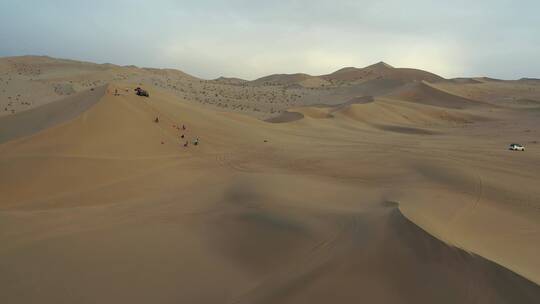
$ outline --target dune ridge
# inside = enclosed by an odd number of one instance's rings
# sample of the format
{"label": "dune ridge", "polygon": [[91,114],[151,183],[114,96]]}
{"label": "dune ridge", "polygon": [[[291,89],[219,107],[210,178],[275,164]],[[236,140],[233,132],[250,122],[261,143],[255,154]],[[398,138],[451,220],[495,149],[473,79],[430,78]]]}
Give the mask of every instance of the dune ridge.
{"label": "dune ridge", "polygon": [[93,90],[79,93],[75,95],[58,101],[52,102],[30,110],[18,113],[10,116],[0,117],[0,143],[26,136],[68,121],[80,115],[98,102],[107,89],[106,85]]}

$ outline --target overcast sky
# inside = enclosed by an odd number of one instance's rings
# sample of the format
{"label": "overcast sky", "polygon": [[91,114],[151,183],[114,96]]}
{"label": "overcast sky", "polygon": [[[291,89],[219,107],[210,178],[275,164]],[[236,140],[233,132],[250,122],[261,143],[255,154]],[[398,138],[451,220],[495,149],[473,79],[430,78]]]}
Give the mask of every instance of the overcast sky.
{"label": "overcast sky", "polygon": [[0,56],[31,55],[44,55],[103,63],[107,62],[124,65],[177,68],[201,78],[215,78],[222,75],[252,79],[269,74],[303,72],[311,74],[325,74],[346,66],[362,67],[382,60],[396,67],[413,67],[428,70],[446,77],[469,76],[487,76],[510,79],[525,77],[540,77],[540,0],[478,0],[474,1],[394,0],[336,0],[332,1],[312,0],[281,1],[205,0],[189,1],[175,0],[97,0],[89,1],[67,0],[0,0]]}

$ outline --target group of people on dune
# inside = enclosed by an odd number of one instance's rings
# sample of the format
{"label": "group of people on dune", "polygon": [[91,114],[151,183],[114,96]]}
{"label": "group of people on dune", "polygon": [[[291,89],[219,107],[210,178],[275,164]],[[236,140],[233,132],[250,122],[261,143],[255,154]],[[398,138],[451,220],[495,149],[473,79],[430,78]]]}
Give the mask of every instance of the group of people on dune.
{"label": "group of people on dune", "polygon": [[[181,131],[180,140],[182,141],[187,137],[184,133],[188,130],[184,124],[180,125],[173,124],[172,127],[180,131]],[[137,95],[142,96],[149,97],[149,96],[148,92],[144,90],[139,87],[138,86],[135,90]],[[192,141],[192,145],[198,146],[199,144],[199,138],[197,137]],[[156,116],[154,120],[155,123],[160,123],[160,121],[158,116]],[[187,139],[183,145],[184,147],[188,147],[189,146],[189,142]],[[119,97],[118,89],[115,89],[114,95]],[[161,144],[165,144],[165,141],[161,141]]]}
{"label": "group of people on dune", "polygon": [[[182,123],[181,128],[179,124],[177,125],[173,125],[172,127],[182,132],[181,136],[180,134],[180,139],[183,140],[184,140],[186,136],[184,134],[187,130],[186,126],[183,124]],[[197,136],[192,142],[192,144],[196,146],[199,145],[199,139]],[[183,145],[184,147],[188,147],[189,146],[189,142],[187,139]],[[155,123],[159,123],[159,117],[156,116],[155,120],[154,121]],[[163,144],[164,144],[163,140],[162,143]]]}

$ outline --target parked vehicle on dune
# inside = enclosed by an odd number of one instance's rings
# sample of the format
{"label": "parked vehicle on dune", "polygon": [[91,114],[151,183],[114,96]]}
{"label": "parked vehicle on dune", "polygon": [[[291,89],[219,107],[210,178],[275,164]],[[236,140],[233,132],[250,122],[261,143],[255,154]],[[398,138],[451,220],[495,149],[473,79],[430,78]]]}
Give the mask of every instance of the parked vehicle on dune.
{"label": "parked vehicle on dune", "polygon": [[149,97],[149,93],[145,90],[144,90],[139,87],[138,87],[135,89],[136,95],[145,97]]}
{"label": "parked vehicle on dune", "polygon": [[525,149],[523,145],[512,143],[514,144],[510,144],[509,149],[509,150],[516,151],[525,151]]}

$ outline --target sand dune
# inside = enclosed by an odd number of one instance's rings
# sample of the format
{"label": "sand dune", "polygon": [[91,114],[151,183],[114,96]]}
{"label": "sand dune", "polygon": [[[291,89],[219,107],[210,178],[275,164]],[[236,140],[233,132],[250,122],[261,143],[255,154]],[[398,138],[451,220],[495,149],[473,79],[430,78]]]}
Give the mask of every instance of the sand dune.
{"label": "sand dune", "polygon": [[241,85],[247,83],[248,81],[243,79],[232,77],[220,77],[218,78],[213,80],[213,81],[224,84],[235,85]]}
{"label": "sand dune", "polygon": [[[250,82],[235,78],[224,78],[216,80],[207,80],[199,79],[177,70],[140,68],[133,66],[118,66],[110,64],[98,64],[42,57],[20,57],[0,58],[0,116],[11,115],[71,96],[113,82],[133,84],[160,89],[187,102],[200,105],[213,110],[241,113],[261,119],[276,117],[290,108],[322,104],[332,105],[344,103],[358,96],[373,96],[398,95],[402,92],[424,90],[416,88],[422,80],[427,84],[445,92],[462,98],[486,102],[506,102],[512,98],[538,100],[539,91],[534,83],[519,81],[481,81],[477,79],[471,79],[480,83],[467,83],[445,80],[428,72],[411,69],[394,68],[383,63],[376,64],[365,68],[346,68],[331,74],[319,76],[313,76],[305,74],[273,75]],[[429,98],[423,95],[420,99],[431,99],[431,103],[438,92],[428,92]]]}
{"label": "sand dune", "polygon": [[345,68],[337,71],[331,74],[326,75],[322,77],[328,80],[339,81],[363,81],[377,79],[386,79],[397,80],[407,82],[422,81],[437,82],[444,79],[439,76],[422,70],[402,68],[395,68],[383,62],[380,63],[363,68]]}
{"label": "sand dune", "polygon": [[307,75],[308,74],[277,74],[263,77],[250,82],[251,85],[260,86],[284,86],[302,88],[318,88],[331,85],[331,83],[320,77]]}
{"label": "sand dune", "polygon": [[74,118],[80,115],[87,110],[97,102],[103,94],[107,87],[103,86],[94,90],[80,93],[61,100],[49,103],[37,108],[32,109],[4,117],[0,117],[0,143],[2,143],[20,137],[30,135],[37,132],[62,123]]}
{"label": "sand dune", "polygon": [[280,116],[266,121],[280,123],[300,120],[305,118],[312,119],[326,119],[333,118],[341,123],[352,122],[356,127],[365,126],[397,132],[408,133],[415,131],[419,134],[430,134],[435,133],[424,128],[428,128],[446,126],[461,126],[489,118],[454,109],[450,109],[413,103],[394,99],[380,98],[375,99],[369,96],[354,98],[345,103],[329,106],[322,105],[318,106],[302,107],[291,109]]}
{"label": "sand dune", "polygon": [[405,86],[396,92],[388,95],[397,99],[446,108],[462,109],[481,105],[481,103],[479,102],[446,92],[435,87],[425,82],[421,82]]}
{"label": "sand dune", "polygon": [[368,81],[379,80],[395,81],[404,83],[424,81],[435,82],[442,81],[443,77],[421,70],[404,68],[395,68],[383,62],[381,62],[364,68],[347,67],[326,75],[317,76],[313,76],[305,74],[277,74],[263,77],[251,82],[254,85],[261,85],[286,86],[297,85],[301,87],[311,88],[330,87],[337,84],[350,83],[363,83]]}
{"label": "sand dune", "polygon": [[[392,303],[410,302],[415,303],[451,303],[466,302],[485,303],[526,302],[534,300],[538,287],[493,263],[455,248],[447,246],[426,233],[408,220],[394,207],[381,207],[380,210],[341,219],[344,227],[335,238],[321,244],[317,251],[310,252],[310,259],[293,267],[294,272],[281,274],[280,280],[268,280],[249,293],[241,297],[239,303],[300,303],[337,301],[346,303],[356,298],[371,302]],[[336,293],[327,292],[335,289]]]}
{"label": "sand dune", "polygon": [[274,123],[285,123],[299,120],[304,118],[303,114],[299,112],[285,111],[279,116],[270,118],[266,120],[267,122]]}
{"label": "sand dune", "polygon": [[460,84],[475,84],[482,83],[482,81],[472,78],[454,78],[449,80],[450,82]]}
{"label": "sand dune", "polygon": [[[531,106],[509,106],[488,98],[491,89],[535,100],[538,89],[529,83],[518,86],[512,83],[422,82],[402,71],[397,79],[379,79],[320,88],[293,88],[290,84],[262,85],[200,80],[180,72],[33,58],[42,69],[41,83],[47,91],[60,81],[73,85],[73,92],[18,112],[0,118],[0,292],[7,303],[471,303],[539,303],[540,264],[537,259],[540,235],[538,174],[540,167],[537,125],[540,113]],[[275,104],[282,96],[299,96],[269,115],[243,110],[224,98],[243,95],[253,109]],[[511,152],[506,149],[509,142],[524,142],[527,152]],[[150,92],[150,98],[135,96],[133,89],[141,85]],[[229,108],[198,102],[195,98],[221,101]],[[388,70],[396,69],[379,63],[369,69]],[[14,65],[0,59],[0,70]],[[20,75],[18,87],[31,81]]]}

